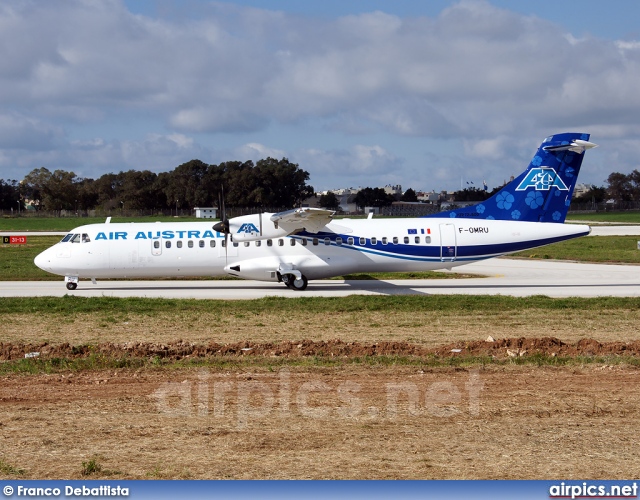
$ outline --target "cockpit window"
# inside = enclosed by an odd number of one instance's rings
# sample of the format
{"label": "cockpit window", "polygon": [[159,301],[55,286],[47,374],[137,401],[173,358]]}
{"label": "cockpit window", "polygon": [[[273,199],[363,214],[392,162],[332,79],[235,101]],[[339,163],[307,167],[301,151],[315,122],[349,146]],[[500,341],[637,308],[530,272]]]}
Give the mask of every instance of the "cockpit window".
{"label": "cockpit window", "polygon": [[79,234],[74,234],[71,239],[71,242],[74,243],[80,243],[81,239],[81,235]]}
{"label": "cockpit window", "polygon": [[83,233],[82,236],[82,241],[83,243],[87,243],[90,242],[90,238],[88,234],[87,233]]}
{"label": "cockpit window", "polygon": [[61,242],[66,242],[70,240],[73,236],[73,234],[68,234],[66,235],[65,235],[63,239],[62,238]]}

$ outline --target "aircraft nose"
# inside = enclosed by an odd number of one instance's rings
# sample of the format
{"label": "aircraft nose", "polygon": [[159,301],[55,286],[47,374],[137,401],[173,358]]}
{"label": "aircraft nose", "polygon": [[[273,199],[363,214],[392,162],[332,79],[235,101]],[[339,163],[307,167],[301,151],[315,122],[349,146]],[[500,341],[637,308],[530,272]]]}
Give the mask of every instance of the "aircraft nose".
{"label": "aircraft nose", "polygon": [[44,251],[36,256],[34,259],[34,264],[39,268],[46,271],[49,269],[51,264],[50,259],[47,255],[48,251]]}

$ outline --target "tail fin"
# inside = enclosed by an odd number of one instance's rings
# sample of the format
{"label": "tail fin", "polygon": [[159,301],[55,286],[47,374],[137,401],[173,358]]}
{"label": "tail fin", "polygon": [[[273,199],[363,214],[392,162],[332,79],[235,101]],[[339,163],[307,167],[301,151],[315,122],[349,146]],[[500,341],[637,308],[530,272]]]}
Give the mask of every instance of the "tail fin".
{"label": "tail fin", "polygon": [[585,151],[597,146],[589,141],[589,134],[573,133],[563,133],[548,137],[542,143],[526,171],[509,183],[491,198],[475,205],[439,213],[427,217],[440,217],[551,222],[563,223],[566,217]]}

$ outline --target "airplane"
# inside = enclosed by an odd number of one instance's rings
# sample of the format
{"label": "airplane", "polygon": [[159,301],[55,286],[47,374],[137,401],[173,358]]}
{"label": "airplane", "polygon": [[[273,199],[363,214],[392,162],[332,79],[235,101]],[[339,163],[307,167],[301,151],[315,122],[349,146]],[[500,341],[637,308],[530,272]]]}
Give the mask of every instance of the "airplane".
{"label": "airplane", "polygon": [[72,230],[58,243],[38,255],[34,260],[35,265],[48,272],[63,276],[68,290],[75,290],[80,279],[124,278],[145,278],[213,276],[226,274],[251,280],[281,282],[292,290],[306,290],[308,281],[355,273],[427,271],[454,267],[586,235],[592,230],[588,225],[564,224],[585,151],[598,145],[589,142],[589,133],[563,133],[547,137],[539,147],[527,169],[490,198],[474,205],[417,218],[400,218],[334,219],[335,212],[316,208],[298,208],[278,213],[253,214],[222,220],[214,225],[209,222],[111,223],[109,217],[105,223],[80,226]]}

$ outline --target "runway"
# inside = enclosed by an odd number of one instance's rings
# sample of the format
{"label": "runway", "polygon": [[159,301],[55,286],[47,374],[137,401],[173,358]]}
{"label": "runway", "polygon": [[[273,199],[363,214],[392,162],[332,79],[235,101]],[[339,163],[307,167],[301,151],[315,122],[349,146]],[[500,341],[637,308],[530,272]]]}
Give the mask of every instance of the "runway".
{"label": "runway", "polygon": [[147,297],[209,299],[252,299],[275,296],[286,297],[341,297],[355,294],[362,295],[426,295],[445,294],[504,295],[523,297],[534,295],[544,295],[552,297],[592,297],[601,296],[640,297],[640,266],[575,263],[571,262],[498,258],[457,268],[452,272],[480,274],[486,277],[453,279],[415,280],[355,280],[351,281],[333,280],[310,281],[308,289],[302,292],[290,290],[278,283],[247,281],[197,280],[183,281],[179,280],[131,281],[118,280],[100,281],[95,285],[88,281],[81,281],[76,291],[68,291],[62,279],[58,281],[20,282],[0,282],[0,297],[64,296],[69,295],[84,297]]}

